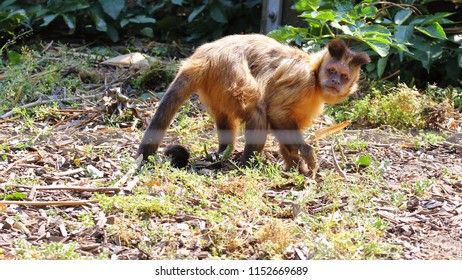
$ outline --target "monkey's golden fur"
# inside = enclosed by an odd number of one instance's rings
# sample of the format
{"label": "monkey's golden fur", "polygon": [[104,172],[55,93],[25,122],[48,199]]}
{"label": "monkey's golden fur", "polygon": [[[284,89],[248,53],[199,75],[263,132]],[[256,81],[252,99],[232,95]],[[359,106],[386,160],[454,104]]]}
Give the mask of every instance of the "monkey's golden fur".
{"label": "monkey's golden fur", "polygon": [[142,154],[144,159],[156,152],[164,136],[166,130],[180,107],[193,93],[197,92],[201,100],[215,120],[217,129],[219,144],[218,152],[223,152],[229,144],[234,146],[239,123],[245,123],[245,134],[246,142],[242,162],[246,165],[255,152],[262,152],[268,131],[272,132],[279,141],[281,154],[287,169],[298,165],[301,172],[307,172],[300,157],[307,163],[310,169],[316,168],[316,160],[312,147],[304,142],[301,130],[312,124],[313,120],[321,114],[325,103],[333,104],[342,100],[356,90],[361,65],[369,62],[369,57],[364,53],[350,51],[341,40],[334,40],[324,49],[316,53],[308,54],[299,49],[281,44],[265,36],[264,35],[232,35],[201,46],[187,59],[182,64],[174,80],[169,87],[147,129],[140,145],[138,155]]}

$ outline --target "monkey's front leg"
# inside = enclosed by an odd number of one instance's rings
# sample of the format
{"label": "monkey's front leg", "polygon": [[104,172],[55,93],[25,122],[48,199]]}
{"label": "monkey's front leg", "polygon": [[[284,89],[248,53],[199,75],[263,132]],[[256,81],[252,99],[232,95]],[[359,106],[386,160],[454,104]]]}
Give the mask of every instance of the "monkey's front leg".
{"label": "monkey's front leg", "polygon": [[311,171],[314,175],[317,172],[318,166],[315,151],[314,153],[314,149],[311,145],[304,143],[300,145],[300,155],[305,162],[308,166],[309,170],[310,173]]}
{"label": "monkey's front leg", "polygon": [[294,167],[298,167],[300,173],[307,175],[311,175],[315,173],[317,169],[317,162],[313,147],[305,143],[301,132],[295,122],[289,121],[283,124],[275,122],[271,123],[271,126],[273,133],[280,143],[280,151],[284,161],[286,170]]}

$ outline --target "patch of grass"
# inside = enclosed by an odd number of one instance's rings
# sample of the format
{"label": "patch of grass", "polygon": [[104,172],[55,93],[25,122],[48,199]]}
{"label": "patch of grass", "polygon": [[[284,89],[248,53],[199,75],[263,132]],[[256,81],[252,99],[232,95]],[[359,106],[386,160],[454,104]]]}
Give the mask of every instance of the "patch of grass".
{"label": "patch of grass", "polygon": [[416,149],[422,148],[426,148],[432,145],[438,144],[440,142],[444,141],[447,137],[446,133],[444,132],[428,131],[420,131],[417,135],[413,136],[411,140]]}
{"label": "patch of grass", "polygon": [[61,243],[51,242],[38,245],[34,245],[30,243],[26,240],[21,238],[18,238],[15,243],[16,247],[15,246],[16,254],[17,258],[27,260],[71,260],[94,259],[108,259],[109,253],[105,251],[101,253],[96,257],[88,257],[82,254],[77,251],[78,244],[74,242]]}
{"label": "patch of grass", "polygon": [[360,151],[364,150],[367,146],[369,142],[366,140],[364,140],[359,134],[355,136],[357,137],[347,139],[346,144],[345,142],[346,147],[350,150],[356,151]]}
{"label": "patch of grass", "polygon": [[167,196],[163,197],[157,197],[144,194],[136,194],[128,196],[120,195],[112,196],[108,196],[104,194],[95,194],[95,197],[98,201],[103,211],[110,213],[122,212],[129,217],[134,217],[158,215],[174,215],[177,211],[176,205],[172,203],[171,198]]}
{"label": "patch of grass", "polygon": [[296,227],[294,223],[288,221],[284,222],[278,219],[274,219],[265,223],[263,227],[256,233],[258,240],[260,249],[273,258],[281,258],[278,256],[283,256],[285,249],[291,244],[296,243]]}
{"label": "patch of grass", "polygon": [[80,89],[82,86],[79,78],[75,75],[64,76],[67,69],[74,69],[71,71],[77,71],[89,66],[81,60],[77,61],[69,57],[67,48],[63,46],[59,48],[59,55],[60,59],[55,59],[54,54],[48,53],[43,54],[25,47],[21,48],[20,59],[20,63],[8,66],[3,69],[5,73],[6,77],[0,84],[0,90],[3,94],[5,102],[0,103],[0,114],[12,109],[20,105],[31,102],[49,95],[59,96],[74,93],[76,89]]}
{"label": "patch of grass", "polygon": [[95,226],[95,222],[93,216],[91,212],[81,212],[80,214],[79,212],[77,219],[82,225],[87,227],[91,227]]}
{"label": "patch of grass", "polygon": [[425,96],[420,94],[414,89],[409,88],[403,84],[400,84],[399,86],[390,90],[387,95],[377,95],[373,100],[368,95],[362,100],[358,100],[355,104],[355,117],[358,119],[363,118],[365,122],[367,122],[375,126],[380,125],[390,125],[398,129],[423,128],[426,126],[426,120],[423,115],[424,111],[431,107],[431,99]]}
{"label": "patch of grass", "polygon": [[134,80],[134,85],[143,89],[147,89],[157,91],[167,88],[169,84],[173,81],[175,75],[178,67],[176,62],[168,62],[157,60],[151,64],[149,70],[145,71]]}
{"label": "patch of grass", "polygon": [[[452,110],[450,105],[446,106],[438,105],[432,98],[438,99],[431,94],[423,93],[418,92],[416,89],[407,87],[405,84],[399,84],[395,87],[389,88],[384,91],[380,91],[372,88],[372,92],[361,99],[351,101],[338,106],[332,106],[327,108],[327,112],[338,121],[351,120],[360,125],[376,127],[386,125],[402,130],[411,129],[422,129],[427,128],[439,120],[448,111]],[[448,94],[445,99],[445,103],[448,100],[453,103],[457,95],[450,95]]]}

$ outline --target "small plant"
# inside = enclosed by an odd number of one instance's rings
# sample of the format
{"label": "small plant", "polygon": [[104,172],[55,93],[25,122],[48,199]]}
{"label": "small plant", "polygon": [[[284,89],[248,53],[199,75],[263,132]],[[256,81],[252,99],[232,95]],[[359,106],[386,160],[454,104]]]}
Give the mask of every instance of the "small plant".
{"label": "small plant", "polygon": [[425,178],[415,182],[412,188],[413,193],[418,196],[421,197],[426,193],[430,186],[434,184],[434,181],[430,179],[426,178]]}
{"label": "small plant", "polygon": [[264,225],[257,234],[259,242],[261,243],[261,247],[269,254],[283,254],[286,247],[292,243],[294,243],[294,236],[293,229],[288,225],[279,220],[271,220]]}
{"label": "small plant", "polygon": [[95,225],[95,220],[94,222],[93,216],[91,212],[80,212],[78,216],[78,221],[82,223],[83,226],[92,227]]}
{"label": "small plant", "polygon": [[[111,213],[120,209],[128,216],[133,217],[139,217],[145,215],[151,216],[154,215],[174,215],[177,211],[175,205],[171,202],[169,197],[163,197],[163,198],[144,195],[140,194],[129,196],[125,196],[121,195],[110,197],[103,194],[96,194],[95,196],[98,200],[104,212]],[[117,207],[116,209],[115,204]]]}
{"label": "small plant", "polygon": [[399,129],[420,129],[426,127],[428,123],[426,117],[425,112],[430,109],[433,104],[429,97],[420,94],[414,89],[408,88],[405,84],[400,84],[397,88],[392,88],[387,95],[381,95],[379,92],[374,95],[368,95],[361,99],[353,102],[351,115],[352,119],[364,125],[374,126],[389,125]]}
{"label": "small plant", "polygon": [[347,148],[351,150],[360,151],[364,150],[367,147],[368,143],[369,142],[361,138],[359,134],[355,137],[356,138],[346,140],[346,144]]}

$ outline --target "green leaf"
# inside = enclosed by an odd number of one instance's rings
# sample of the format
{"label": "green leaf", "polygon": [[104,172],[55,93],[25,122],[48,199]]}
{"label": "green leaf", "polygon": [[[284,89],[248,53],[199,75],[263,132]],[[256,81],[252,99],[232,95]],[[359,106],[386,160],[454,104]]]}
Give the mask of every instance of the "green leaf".
{"label": "green leaf", "polygon": [[130,21],[127,19],[125,18],[121,20],[119,24],[120,24],[121,27],[125,27],[128,23],[129,24]]}
{"label": "green leaf", "polygon": [[141,28],[140,33],[149,38],[153,38],[153,29],[149,27],[146,27],[142,29]]}
{"label": "green leaf", "polygon": [[404,23],[412,14],[412,11],[410,10],[405,9],[397,12],[394,18],[394,20],[395,24],[400,25]]}
{"label": "green leaf", "polygon": [[319,20],[328,21],[334,21],[336,16],[336,14],[331,10],[323,10],[321,11],[314,11],[310,13],[310,15],[311,17]]}
{"label": "green leaf", "polygon": [[366,44],[378,54],[382,57],[384,57],[388,55],[390,47],[389,42],[385,40],[374,39],[368,38],[361,38]]}
{"label": "green leaf", "polygon": [[212,5],[210,11],[210,15],[213,20],[219,23],[227,23],[228,21],[226,17],[223,13],[219,5]]}
{"label": "green leaf", "polygon": [[113,42],[117,42],[119,39],[119,34],[116,28],[115,29],[112,25],[108,25],[107,27],[107,31],[106,32],[109,37]]}
{"label": "green leaf", "polygon": [[26,198],[27,196],[26,194],[19,192],[15,192],[17,193],[10,194],[5,197],[6,200],[20,200]]}
{"label": "green leaf", "polygon": [[183,0],[171,0],[172,3],[176,5],[182,6],[183,2]]}
{"label": "green leaf", "polygon": [[356,29],[364,36],[374,37],[378,36],[383,37],[388,37],[391,33],[387,28],[381,25],[373,24],[375,25],[365,26]]}
{"label": "green leaf", "polygon": [[64,21],[71,32],[73,32],[75,29],[75,23],[76,19],[74,15],[68,14],[65,14],[61,15]]}
{"label": "green leaf", "polygon": [[453,22],[445,18],[453,14],[451,13],[437,13],[433,15],[426,15],[414,17],[411,21],[410,24],[419,25],[424,25],[434,23],[448,23]]}
{"label": "green leaf", "polygon": [[411,55],[412,55],[412,52],[410,52],[407,46],[407,45],[400,43],[391,43],[390,46],[394,48],[407,53]]}
{"label": "green leaf", "polygon": [[358,13],[363,16],[367,18],[372,18],[376,16],[378,12],[378,10],[375,5],[364,6],[363,3],[361,3],[355,6],[359,11]]}
{"label": "green leaf", "polygon": [[39,26],[47,26],[59,15],[57,14],[51,14],[53,15],[48,15],[43,18],[43,23]]}
{"label": "green leaf", "polygon": [[3,3],[0,4],[0,10],[2,10],[6,9],[9,5],[13,4],[16,0],[4,0]]}
{"label": "green leaf", "polygon": [[321,3],[321,0],[300,0],[296,3],[295,4],[295,9],[298,11],[317,11]]}
{"label": "green leaf", "polygon": [[384,72],[385,68],[387,64],[388,58],[388,56],[384,56],[386,57],[381,57],[378,59],[377,66],[377,74],[379,78],[381,78]]}
{"label": "green leaf", "polygon": [[400,25],[395,27],[394,37],[396,41],[403,43],[408,43],[412,35],[414,30],[414,26],[412,25]]}
{"label": "green leaf", "polygon": [[99,2],[105,13],[109,15],[112,19],[117,19],[125,5],[125,0],[99,0]]}
{"label": "green leaf", "polygon": [[134,17],[129,19],[128,21],[134,23],[154,23],[157,21],[154,18],[148,17],[144,15],[138,15]]}
{"label": "green leaf", "polygon": [[227,145],[226,149],[225,150],[224,152],[223,150],[223,157],[221,158],[225,159],[228,159],[231,155],[231,154],[234,149],[233,145]]}
{"label": "green leaf", "polygon": [[415,28],[426,35],[430,37],[438,39],[445,40],[447,39],[447,37],[443,29],[439,23],[435,22],[427,26],[416,26]]}
{"label": "green leaf", "polygon": [[356,164],[360,166],[361,167],[367,167],[371,165],[371,156],[369,155],[362,155],[364,156],[360,156],[357,161]]}
{"label": "green leaf", "polygon": [[106,21],[99,16],[95,13],[90,13],[90,16],[93,21],[95,25],[97,30],[102,32],[106,32],[107,30],[107,25]]}
{"label": "green leaf", "polygon": [[7,53],[10,66],[11,65],[18,65],[20,63],[21,55],[18,53],[14,51],[8,51],[8,49],[7,48]]}
{"label": "green leaf", "polygon": [[90,7],[90,5],[89,4],[77,3],[69,2],[71,3],[66,2],[61,4],[56,4],[58,5],[57,9],[59,14],[64,14],[72,12],[75,12],[80,10],[84,10]]}
{"label": "green leaf", "polygon": [[198,15],[205,9],[206,5],[203,5],[199,7],[194,9],[188,17],[188,22],[192,22],[197,15]]}
{"label": "green leaf", "polygon": [[412,42],[412,46],[414,55],[413,57],[417,60],[421,62],[423,67],[429,72],[430,70],[430,65],[435,61],[441,58],[443,51],[441,45],[432,42],[428,42],[422,38],[416,37]]}

